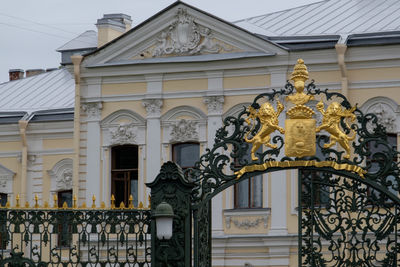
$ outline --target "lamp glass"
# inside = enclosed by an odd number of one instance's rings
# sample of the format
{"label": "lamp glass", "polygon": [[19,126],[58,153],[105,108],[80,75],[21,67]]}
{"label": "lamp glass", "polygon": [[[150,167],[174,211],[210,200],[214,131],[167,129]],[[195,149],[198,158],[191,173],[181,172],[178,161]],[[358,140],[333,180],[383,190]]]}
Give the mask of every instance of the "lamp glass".
{"label": "lamp glass", "polygon": [[172,236],[172,228],[173,218],[171,217],[159,217],[156,219],[157,238],[160,240],[164,240],[163,239],[169,240]]}

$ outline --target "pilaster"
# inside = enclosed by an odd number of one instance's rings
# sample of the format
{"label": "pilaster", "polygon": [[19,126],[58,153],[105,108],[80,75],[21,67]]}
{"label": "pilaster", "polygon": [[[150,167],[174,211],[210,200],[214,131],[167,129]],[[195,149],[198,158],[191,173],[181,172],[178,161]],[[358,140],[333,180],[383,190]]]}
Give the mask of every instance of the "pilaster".
{"label": "pilaster", "polygon": [[[222,115],[223,111],[224,95],[218,95],[216,96],[208,96],[204,97],[203,102],[207,105],[208,111],[208,116],[207,127],[208,125],[207,138],[208,142],[207,144],[209,148],[213,147],[215,135],[217,130],[222,126]],[[213,220],[212,227],[212,235],[223,235],[223,194],[221,193],[212,198],[212,216]]]}
{"label": "pilaster", "polygon": [[142,103],[146,110],[147,114],[146,120],[147,120],[146,142],[147,146],[146,153],[146,176],[147,182],[152,182],[158,174],[158,167],[160,166],[161,158],[161,135],[160,120],[161,110],[163,103],[163,99],[145,99]]}
{"label": "pilaster", "polygon": [[100,164],[101,154],[101,147],[100,124],[102,104],[101,102],[91,102],[89,103],[83,103],[81,107],[83,112],[85,112],[87,116],[86,118],[87,124],[87,164],[86,187],[86,201],[89,202],[91,201],[93,195],[95,195],[97,199],[100,199],[101,192],[100,189],[100,185],[102,184],[101,177],[101,168]]}

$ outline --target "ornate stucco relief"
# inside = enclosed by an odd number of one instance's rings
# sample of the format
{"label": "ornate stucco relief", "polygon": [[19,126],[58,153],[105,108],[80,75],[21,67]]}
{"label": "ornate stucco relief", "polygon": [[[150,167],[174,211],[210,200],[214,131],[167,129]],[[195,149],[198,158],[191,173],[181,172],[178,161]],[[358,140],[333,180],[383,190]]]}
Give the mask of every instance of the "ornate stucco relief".
{"label": "ornate stucco relief", "polygon": [[208,111],[208,115],[221,115],[223,111],[224,97],[225,96],[206,96],[208,97],[204,97],[203,102],[207,105]]}
{"label": "ornate stucco relief", "polygon": [[183,55],[191,55],[203,53],[207,54],[214,53],[223,53],[239,50],[235,47],[215,38],[215,34],[212,30],[197,23],[195,18],[189,14],[185,8],[179,8],[175,17],[175,20],[164,29],[156,38],[156,43],[138,54],[140,55],[133,58],[144,58]]}
{"label": "ornate stucco relief", "polygon": [[136,142],[136,135],[137,129],[131,124],[120,124],[119,126],[115,127],[109,129],[110,137],[110,145],[116,145],[135,144]]}
{"label": "ornate stucco relief", "polygon": [[387,132],[394,132],[396,129],[396,123],[395,125],[396,120],[396,116],[394,112],[387,104],[381,103],[377,103],[377,104],[370,108],[369,112],[374,114],[376,115],[378,119],[378,123],[379,123],[386,127]]}
{"label": "ornate stucco relief", "polygon": [[51,179],[51,191],[54,192],[73,189],[72,188],[72,170],[73,172],[72,163],[72,159],[67,158],[59,161],[54,166],[51,170],[48,170],[48,173]]}
{"label": "ornate stucco relief", "polygon": [[238,228],[248,230],[248,229],[258,227],[260,223],[263,223],[263,227],[267,229],[268,223],[268,215],[265,215],[265,216],[253,218],[253,219],[246,218],[242,219],[241,216],[235,217],[237,216],[225,216],[226,229],[230,229],[232,224],[232,223]]}
{"label": "ornate stucco relief", "polygon": [[159,117],[161,113],[161,110],[163,103],[162,99],[146,99],[144,100],[143,100],[142,104],[145,108],[147,113],[147,117]]}
{"label": "ornate stucco relief", "polygon": [[183,119],[181,119],[171,126],[171,130],[170,135],[171,139],[170,140],[171,143],[177,142],[198,141],[199,137],[198,131],[198,127],[196,122]]}
{"label": "ornate stucco relief", "polygon": [[87,120],[89,121],[93,121],[93,120],[97,121],[100,120],[101,116],[102,104],[102,102],[92,102],[88,103],[82,103],[81,108],[81,109],[87,116]]}

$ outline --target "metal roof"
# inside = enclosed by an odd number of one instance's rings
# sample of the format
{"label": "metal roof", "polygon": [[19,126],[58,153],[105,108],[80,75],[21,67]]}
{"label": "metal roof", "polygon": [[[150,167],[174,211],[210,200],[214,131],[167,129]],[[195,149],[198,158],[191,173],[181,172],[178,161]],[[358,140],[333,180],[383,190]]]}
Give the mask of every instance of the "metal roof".
{"label": "metal roof", "polygon": [[75,84],[72,75],[65,69],[59,69],[53,71],[18,80],[8,82],[0,84],[0,90],[1,94],[0,103],[0,112],[24,111],[30,113],[40,110],[50,110],[55,109],[70,108],[74,107],[74,96]]}
{"label": "metal roof", "polygon": [[92,30],[88,30],[78,36],[57,49],[56,51],[60,52],[70,50],[75,50],[91,48],[97,48],[97,42],[98,44],[97,36],[97,32]]}
{"label": "metal roof", "polygon": [[272,36],[299,36],[322,35],[340,35],[344,36],[352,34],[357,34],[396,31],[400,30],[400,0],[326,0],[294,8],[245,19],[233,22],[238,26],[263,35]]}

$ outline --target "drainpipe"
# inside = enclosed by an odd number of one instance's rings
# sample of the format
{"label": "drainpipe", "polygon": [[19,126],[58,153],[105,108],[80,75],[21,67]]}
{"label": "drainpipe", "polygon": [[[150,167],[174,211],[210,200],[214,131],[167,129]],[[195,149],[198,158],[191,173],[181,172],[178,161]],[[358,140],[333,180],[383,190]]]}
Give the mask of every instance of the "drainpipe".
{"label": "drainpipe", "polygon": [[27,182],[27,174],[28,154],[28,149],[26,133],[28,122],[27,120],[21,120],[17,123],[19,124],[19,128],[22,144],[22,154],[21,161],[22,167],[21,174],[20,191],[19,189],[20,198],[20,202],[21,206],[23,206],[27,200],[26,198],[27,188],[26,186]]}
{"label": "drainpipe", "polygon": [[338,59],[338,64],[340,69],[341,77],[341,92],[347,99],[348,97],[348,83],[347,70],[345,62],[345,53],[347,49],[346,40],[347,42],[347,36],[341,36],[341,37],[335,47]]}
{"label": "drainpipe", "polygon": [[74,147],[73,168],[73,179],[72,183],[73,191],[73,195],[79,196],[79,176],[80,154],[80,108],[81,104],[80,85],[80,65],[82,61],[83,57],[79,55],[72,55],[71,59],[74,66],[75,93],[74,119],[74,126],[73,143]]}

